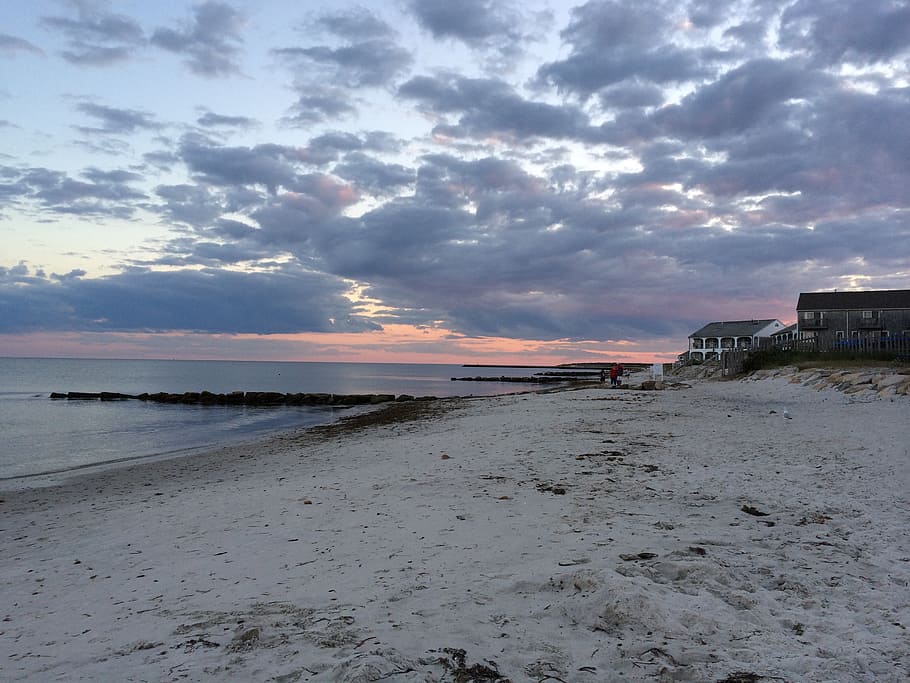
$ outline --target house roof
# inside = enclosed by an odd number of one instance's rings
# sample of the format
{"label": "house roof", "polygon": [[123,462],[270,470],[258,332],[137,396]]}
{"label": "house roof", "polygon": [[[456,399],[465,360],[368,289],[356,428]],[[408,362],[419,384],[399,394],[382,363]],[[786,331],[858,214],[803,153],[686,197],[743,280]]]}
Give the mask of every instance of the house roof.
{"label": "house roof", "polygon": [[787,326],[783,328],[772,333],[772,336],[776,335],[796,332],[798,330],[798,326],[797,322]]}
{"label": "house roof", "polygon": [[910,309],[910,290],[879,290],[871,291],[823,292],[800,293],[797,305],[797,311],[810,310],[842,310],[873,309]]}
{"label": "house roof", "polygon": [[752,336],[761,331],[767,326],[779,321],[772,319],[763,319],[761,320],[729,321],[711,322],[690,335],[690,337],[725,337]]}

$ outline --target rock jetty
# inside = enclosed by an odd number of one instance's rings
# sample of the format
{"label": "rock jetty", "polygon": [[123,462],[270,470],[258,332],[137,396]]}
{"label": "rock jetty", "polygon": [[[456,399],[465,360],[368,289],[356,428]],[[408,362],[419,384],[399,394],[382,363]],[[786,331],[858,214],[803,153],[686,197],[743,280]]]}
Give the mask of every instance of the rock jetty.
{"label": "rock jetty", "polygon": [[[479,382],[483,381],[490,382],[527,383],[543,384],[546,383],[565,383],[573,380],[573,377],[559,376],[548,376],[536,375],[534,376],[505,376],[493,377],[485,376],[463,377],[452,377],[450,381],[474,381]],[[583,381],[592,381],[587,377],[583,377]]]}
{"label": "rock jetty", "polygon": [[349,406],[376,405],[389,402],[422,401],[437,400],[434,396],[415,397],[410,395],[376,394],[285,393],[274,392],[238,391],[226,393],[201,392],[169,393],[165,392],[145,393],[136,395],[108,392],[55,392],[50,394],[50,399],[61,400],[97,400],[102,401],[125,400],[136,400],[172,404],[209,405],[261,406]]}
{"label": "rock jetty", "polygon": [[812,387],[817,390],[834,389],[849,394],[856,394],[862,397],[880,397],[905,396],[910,395],[910,368],[870,368],[836,369],[814,368],[802,370],[792,365],[780,368],[759,370],[746,377],[743,381],[751,381],[769,378],[787,378],[790,382]]}

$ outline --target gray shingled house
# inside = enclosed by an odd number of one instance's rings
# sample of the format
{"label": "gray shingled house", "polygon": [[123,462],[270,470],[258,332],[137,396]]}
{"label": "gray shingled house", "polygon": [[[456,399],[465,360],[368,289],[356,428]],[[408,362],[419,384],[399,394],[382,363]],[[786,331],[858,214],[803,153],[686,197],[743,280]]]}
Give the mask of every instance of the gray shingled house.
{"label": "gray shingled house", "polygon": [[864,340],[882,340],[894,337],[910,338],[910,290],[880,290],[876,291],[816,292],[800,293],[797,306],[799,339],[816,338],[820,347],[826,347],[841,341],[853,339]]}
{"label": "gray shingled house", "polygon": [[714,360],[719,359],[721,354],[728,350],[757,348],[760,344],[762,339],[768,339],[775,332],[785,327],[781,321],[776,319],[763,319],[761,320],[729,321],[711,322],[691,334],[688,339],[689,343],[687,354],[687,358],[691,360]]}

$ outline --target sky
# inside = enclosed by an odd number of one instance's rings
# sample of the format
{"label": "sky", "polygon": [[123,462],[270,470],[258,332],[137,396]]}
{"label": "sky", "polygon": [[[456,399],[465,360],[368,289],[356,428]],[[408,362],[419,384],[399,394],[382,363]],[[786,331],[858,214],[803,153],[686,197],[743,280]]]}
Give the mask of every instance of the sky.
{"label": "sky", "polygon": [[0,355],[271,360],[520,363],[673,360],[692,332],[710,321],[776,318],[792,323],[800,291],[910,288],[910,2],[891,0],[598,0],[576,4],[543,0],[237,1],[7,0],[0,4]]}

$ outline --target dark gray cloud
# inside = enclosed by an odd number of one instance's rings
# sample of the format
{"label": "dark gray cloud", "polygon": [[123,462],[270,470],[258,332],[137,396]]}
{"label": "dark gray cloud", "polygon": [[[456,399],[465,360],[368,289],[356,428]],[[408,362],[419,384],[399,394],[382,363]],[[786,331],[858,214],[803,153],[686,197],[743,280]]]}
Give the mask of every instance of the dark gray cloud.
{"label": "dark gray cloud", "polygon": [[[252,147],[227,147],[198,136],[186,136],[180,146],[180,157],[190,173],[200,184],[162,185],[155,192],[161,201],[160,212],[165,220],[192,227],[201,235],[210,235],[205,231],[213,229],[219,239],[242,239],[248,242],[244,249],[252,248],[255,244],[297,248],[306,243],[314,230],[321,230],[349,206],[359,200],[361,190],[379,191],[382,182],[391,187],[404,172],[393,165],[351,166],[351,176],[361,185],[345,183],[344,176],[309,172],[315,161],[330,163],[338,153],[336,147],[323,159],[311,148],[299,148],[277,145],[260,145]],[[327,136],[316,142],[344,146],[366,146],[371,138]],[[249,218],[249,224],[220,220],[227,214],[242,214]],[[220,232],[226,226],[237,229],[238,233]],[[263,255],[255,248],[257,256]]]}
{"label": "dark gray cloud", "polygon": [[350,88],[373,87],[385,85],[407,69],[412,60],[409,52],[388,41],[376,39],[340,47],[318,46],[303,48],[281,48],[274,51],[277,56],[296,62],[303,62],[317,68],[324,68],[330,76],[331,81]]}
{"label": "dark gray cloud", "polygon": [[343,38],[353,41],[395,37],[396,33],[390,25],[368,10],[362,7],[355,7],[337,12],[324,14],[316,19],[315,23],[316,27]]}
{"label": "dark gray cloud", "polygon": [[195,6],[193,18],[183,28],[175,29],[162,27],[155,30],[150,38],[153,45],[185,57],[185,62],[192,72],[205,77],[218,77],[234,75],[241,71],[237,61],[243,41],[242,32],[243,18],[233,7],[227,4],[213,1],[208,1]]}
{"label": "dark gray cloud", "polygon": [[807,53],[824,65],[833,65],[843,62],[865,64],[884,62],[907,53],[910,49],[910,4],[891,0],[799,0],[786,8],[780,22],[780,42],[785,48]]}
{"label": "dark gray cloud", "polygon": [[129,171],[119,170],[106,171],[95,168],[86,169],[81,175],[87,180],[76,179],[65,173],[46,168],[34,167],[26,169],[6,169],[10,172],[3,175],[11,181],[0,186],[0,195],[17,202],[38,205],[43,213],[106,217],[129,218],[139,209],[139,204],[147,198],[146,194],[131,185],[142,179],[140,175]]}
{"label": "dark gray cloud", "polygon": [[169,150],[160,150],[162,151],[148,152],[143,154],[142,158],[147,164],[161,170],[167,170],[179,162],[179,157],[176,153]]}
{"label": "dark gray cloud", "polygon": [[725,12],[729,6],[728,0],[690,0],[687,9],[687,17],[694,27],[700,28],[709,29],[722,24],[726,17]]}
{"label": "dark gray cloud", "polygon": [[41,23],[47,28],[59,32],[64,36],[67,47],[62,53],[63,58],[72,64],[84,66],[110,66],[126,60],[134,56],[146,43],[144,32],[139,24],[127,16],[102,11],[87,3],[75,3],[78,17],[46,16],[41,18]]}
{"label": "dark gray cloud", "polygon": [[134,261],[131,266],[143,268],[155,268],[163,266],[180,268],[195,267],[217,268],[238,265],[246,266],[251,265],[273,267],[277,266],[272,251],[266,247],[253,241],[223,240],[218,237],[219,230],[216,228],[192,237],[173,239],[157,258],[141,261]]}
{"label": "dark gray cloud", "polygon": [[788,271],[805,268],[812,263],[824,264],[834,262],[848,263],[857,258],[874,260],[885,268],[900,268],[910,252],[902,243],[890,251],[884,241],[868,240],[869,231],[886,233],[904,242],[910,232],[904,222],[890,218],[875,217],[864,226],[852,221],[828,221],[817,224],[811,230],[804,226],[783,225],[770,223],[735,231],[692,229],[681,230],[668,252],[680,263],[686,264],[709,278],[721,277],[737,269]]}
{"label": "dark gray cloud", "polygon": [[205,228],[217,221],[226,210],[224,196],[213,189],[206,186],[185,184],[178,185],[160,185],[155,189],[155,193],[163,202],[159,209],[162,214],[170,223]]}
{"label": "dark gray cloud", "polygon": [[297,149],[297,158],[302,161],[315,166],[325,166],[339,159],[341,155],[353,152],[395,153],[401,150],[403,144],[391,134],[383,131],[369,131],[358,134],[342,131],[330,131],[309,139],[307,146]]}
{"label": "dark gray cloud", "polygon": [[315,163],[322,164],[337,160],[340,154],[364,149],[364,142],[359,136],[352,133],[341,131],[333,131],[310,139],[307,149]]}
{"label": "dark gray cloud", "polygon": [[[714,70],[707,52],[679,46],[672,42],[673,14],[676,5],[662,2],[646,3],[599,2],[591,1],[572,10],[572,22],[561,34],[565,42],[572,46],[571,53],[567,58],[544,64],[538,69],[537,77],[540,84],[552,84],[562,91],[588,96],[606,87],[634,78],[642,82],[650,82],[666,85],[709,76]],[[723,53],[710,53],[721,58]]]}
{"label": "dark gray cloud", "polygon": [[413,170],[398,164],[391,164],[358,152],[347,154],[342,163],[336,165],[333,170],[334,174],[351,183],[358,189],[369,191],[376,194],[384,194],[395,191],[400,191],[402,187],[407,186],[414,182],[416,175]]}
{"label": "dark gray cloud", "polygon": [[297,152],[294,148],[272,144],[265,144],[252,147],[221,147],[203,138],[188,135],[180,142],[179,155],[193,177],[210,184],[223,186],[238,185],[263,185],[273,193],[280,188],[293,188],[296,182],[297,174],[294,163]]}
{"label": "dark gray cloud", "polygon": [[44,54],[44,51],[27,40],[5,33],[0,33],[0,54],[12,56],[24,52],[35,54]]}
{"label": "dark gray cloud", "polygon": [[307,84],[299,84],[297,88],[299,95],[297,101],[292,107],[286,120],[289,124],[307,127],[328,120],[334,122],[352,115],[357,112],[355,101],[346,90],[337,87]]}
{"label": "dark gray cloud", "polygon": [[142,130],[158,130],[162,125],[156,121],[153,114],[137,110],[118,108],[90,102],[83,102],[75,105],[79,111],[99,121],[99,126],[76,126],[80,132],[91,134],[120,135],[130,135]]}
{"label": "dark gray cloud", "polygon": [[543,33],[549,31],[552,18],[551,12],[526,13],[519,10],[520,4],[507,0],[464,0],[455,4],[444,0],[410,0],[408,6],[419,26],[438,40],[455,40],[463,43],[477,54],[478,60],[484,64],[486,73],[497,74],[511,71],[520,58],[524,55],[527,47],[541,39]]}
{"label": "dark gray cloud", "polygon": [[514,41],[521,36],[515,31],[518,24],[518,14],[508,2],[494,2],[490,0],[464,0],[458,3],[447,2],[446,0],[413,0],[409,7],[420,25],[438,38],[443,39],[450,38],[459,40],[475,47],[483,47],[492,43],[499,44],[503,41]]}
{"label": "dark gray cloud", "polygon": [[[815,90],[810,102],[802,101],[786,111],[786,115],[765,116],[760,103],[753,104],[757,115],[748,112],[719,121],[711,116],[712,106],[700,106],[713,100],[713,94],[703,100],[695,93],[691,102],[702,102],[699,106],[682,105],[682,112],[670,110],[666,116],[678,136],[707,142],[713,149],[722,150],[726,159],[721,163],[692,158],[684,163],[677,160],[670,162],[664,153],[648,159],[641,180],[667,185],[676,183],[708,193],[716,205],[705,207],[707,211],[720,212],[724,204],[740,196],[786,193],[794,196],[763,199],[761,211],[748,217],[749,221],[760,220],[810,224],[817,218],[835,212],[858,213],[877,206],[905,207],[902,188],[910,181],[907,159],[910,141],[896,133],[910,113],[907,99],[900,94],[871,95],[835,89]],[[781,97],[771,92],[766,97],[771,112]],[[695,121],[706,127],[696,132],[686,123]]]}
{"label": "dark gray cloud", "polygon": [[441,173],[447,183],[460,189],[466,198],[475,198],[480,195],[506,191],[535,192],[540,186],[540,181],[529,174],[516,162],[492,157],[469,161],[450,155],[425,155],[426,167],[433,167]]}
{"label": "dark gray cloud", "polygon": [[357,201],[358,197],[355,189],[329,176],[321,174],[309,174],[300,177],[297,182],[297,189],[271,198],[249,212],[250,218],[261,227],[254,237],[258,241],[285,249],[293,249],[299,257],[313,255],[311,241],[323,232],[333,230],[343,210]]}
{"label": "dark gray cloud", "polygon": [[522,98],[509,83],[495,79],[474,79],[453,75],[435,77],[418,76],[403,84],[398,91],[399,96],[419,101],[421,107],[438,114],[458,114],[458,121],[452,125],[439,124],[436,131],[457,137],[480,137],[499,134],[507,136],[520,142],[535,137],[558,139],[584,137],[589,120],[582,110],[570,105],[558,106]]}
{"label": "dark gray cloud", "polygon": [[602,89],[599,94],[602,108],[606,110],[618,110],[643,107],[655,107],[661,105],[664,101],[664,92],[656,85],[632,82],[622,83]]}
{"label": "dark gray cloud", "polygon": [[66,51],[62,53],[66,60],[77,65],[96,66],[111,66],[130,59],[135,51],[132,47],[124,46],[78,45],[78,50]]}
{"label": "dark gray cloud", "polygon": [[120,185],[132,182],[138,182],[144,179],[141,174],[120,169],[110,170],[104,170],[91,167],[84,170],[81,175],[94,183],[116,184]]}
{"label": "dark gray cloud", "polygon": [[665,127],[672,136],[710,138],[720,135],[742,132],[776,113],[785,102],[804,101],[813,97],[827,80],[806,70],[796,63],[762,59],[751,61],[730,71],[714,82],[701,88],[683,100],[680,105],[664,109],[654,117],[656,122]]}
{"label": "dark gray cloud", "polygon": [[403,278],[425,273],[446,255],[445,244],[467,237],[470,219],[467,213],[425,205],[413,201],[401,200],[388,203],[375,211],[370,212],[357,221],[340,222],[313,237],[322,257],[328,261],[334,272],[367,281],[382,277]]}
{"label": "dark gray cloud", "polygon": [[0,317],[0,333],[71,330],[90,331],[184,331],[233,334],[240,333],[268,334],[301,332],[362,331],[379,327],[366,319],[343,295],[348,285],[337,278],[299,270],[279,269],[270,272],[242,273],[218,269],[159,271],[137,269],[102,278],[88,279],[75,276],[54,279],[37,277],[21,264],[11,269],[0,268],[0,309],[6,314]]}
{"label": "dark gray cloud", "polygon": [[253,128],[259,125],[258,121],[249,117],[224,115],[215,113],[209,111],[197,118],[197,124],[206,128],[233,128],[246,129]]}
{"label": "dark gray cloud", "polygon": [[[321,15],[302,32],[308,45],[273,48],[272,53],[286,62],[297,71],[298,89],[304,94],[305,90],[318,83],[327,83],[347,88],[378,87],[387,85],[409,68],[413,60],[411,53],[396,42],[396,32],[385,22],[368,10],[358,8],[350,10]],[[331,34],[331,39],[340,38],[348,42],[342,45],[328,44],[313,44],[313,34],[321,31]]]}
{"label": "dark gray cloud", "polygon": [[735,40],[745,46],[757,49],[764,41],[768,32],[768,27],[764,22],[758,21],[746,21],[732,26],[725,30],[723,34],[725,38],[729,38]]}

